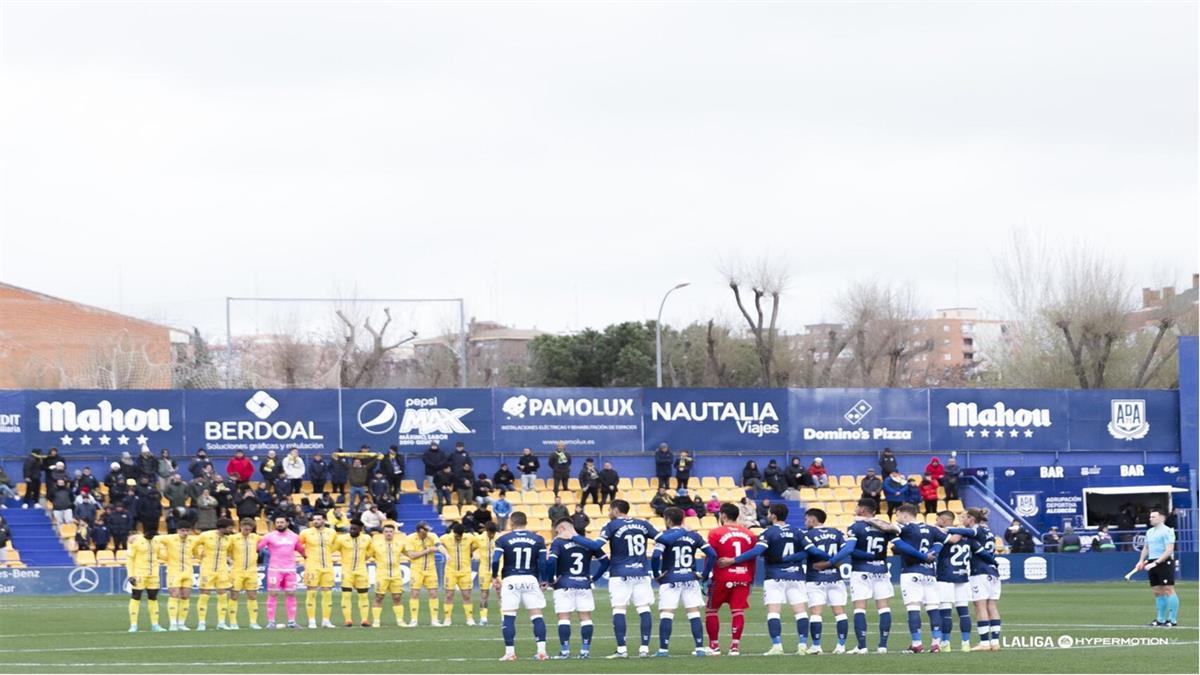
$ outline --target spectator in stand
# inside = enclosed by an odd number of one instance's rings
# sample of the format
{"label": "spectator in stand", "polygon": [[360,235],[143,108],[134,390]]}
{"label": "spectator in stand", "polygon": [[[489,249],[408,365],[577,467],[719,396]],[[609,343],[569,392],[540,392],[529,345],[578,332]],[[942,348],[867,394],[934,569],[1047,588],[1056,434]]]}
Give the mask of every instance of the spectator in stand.
{"label": "spectator in stand", "polygon": [[572,524],[576,532],[582,536],[586,531],[591,521],[590,517],[586,515],[583,505],[577,505],[575,512],[571,517]]}
{"label": "spectator in stand", "polygon": [[428,448],[422,455],[422,460],[424,468],[424,474],[426,478],[432,480],[432,477],[436,476],[441,473],[444,468],[451,466],[450,457],[442,450],[437,442],[431,442]]}
{"label": "spectator in stand", "polygon": [[1032,535],[1024,528],[1018,520],[1014,519],[1004,533],[1003,538],[1012,553],[1030,553],[1034,552],[1034,544]]}
{"label": "spectator in stand", "polygon": [[[274,503],[268,490],[263,485],[259,484],[256,488],[253,489],[253,493],[265,515],[267,509]],[[195,502],[195,498],[193,498],[193,505]],[[198,498],[198,494],[197,492],[196,498]]]}
{"label": "spectator in stand", "polygon": [[1066,525],[1061,539],[1060,548],[1061,552],[1066,553],[1077,553],[1081,551],[1082,547],[1081,539],[1071,525]]}
{"label": "spectator in stand", "polygon": [[373,502],[377,503],[382,499],[388,496],[391,488],[390,484],[385,475],[382,471],[377,470],[367,486]]}
{"label": "spectator in stand", "polygon": [[588,496],[591,495],[594,504],[599,504],[600,498],[600,490],[599,473],[596,469],[592,458],[587,458],[578,476],[580,487],[580,498],[579,505],[583,506]]}
{"label": "spectator in stand", "polygon": [[651,500],[650,505],[655,514],[660,517],[666,509],[674,506],[674,498],[665,487],[660,487],[657,493]]}
{"label": "spectator in stand", "polygon": [[907,493],[907,484],[905,480],[898,471],[893,471],[883,482],[882,487],[887,506],[887,514],[890,520],[896,509],[904,503]]}
{"label": "spectator in stand", "polygon": [[474,486],[475,478],[472,472],[473,466],[468,462],[462,466],[460,472],[455,473],[455,489],[458,499],[458,504],[461,510],[461,508],[474,503]]}
{"label": "spectator in stand", "polygon": [[95,522],[98,513],[100,509],[100,503],[92,496],[90,488],[84,486],[81,490],[79,494],[74,501],[74,516],[76,520],[90,524]]}
{"label": "spectator in stand", "polygon": [[26,487],[22,508],[27,508],[38,503],[41,494],[42,484],[42,461],[43,457],[40,453],[40,449],[34,448],[24,462],[23,467],[23,477]]}
{"label": "spectator in stand", "polygon": [[490,504],[493,500],[491,494],[494,489],[494,484],[485,473],[479,473],[476,477],[473,488],[474,490],[474,499],[477,505],[485,505]]}
{"label": "spectator in stand", "polygon": [[559,521],[560,519],[569,517],[569,513],[560,496],[556,496],[553,505],[549,508],[547,513],[549,521],[552,523]]}
{"label": "spectator in stand", "polygon": [[276,478],[280,477],[282,474],[280,463],[276,457],[276,452],[273,450],[268,450],[266,458],[261,461],[259,465],[259,473],[265,483],[269,486],[274,486]]}
{"label": "spectator in stand", "polygon": [[106,523],[101,515],[91,528],[90,533],[93,547],[96,551],[108,549],[111,541],[111,536],[110,531]]}
{"label": "spectator in stand", "polygon": [[467,451],[463,442],[456,442],[454,451],[450,456],[450,462],[454,473],[458,474],[462,473],[463,467],[468,464],[473,466],[474,462]]}
{"label": "spectator in stand", "polygon": [[736,505],[739,510],[739,517],[737,523],[743,527],[748,528],[758,528],[757,511],[755,504],[751,501],[747,497],[743,496]]}
{"label": "spectator in stand", "polygon": [[[53,472],[58,468],[57,466],[61,460],[57,448],[51,447],[46,456],[42,458],[43,481],[48,486],[53,485],[57,479],[52,476]],[[123,453],[127,457],[129,453]],[[135,471],[133,475],[138,475]],[[65,473],[65,464],[63,470]]]}
{"label": "spectator in stand", "polygon": [[747,493],[752,494],[756,496],[762,482],[763,477],[755,461],[749,459],[744,466],[742,474],[741,486],[747,489]]}
{"label": "spectator in stand", "polygon": [[938,510],[938,482],[932,478],[929,474],[925,474],[919,486],[920,497],[925,504],[925,514],[936,514]]}
{"label": "spectator in stand", "polygon": [[702,518],[706,513],[706,503],[698,493],[691,498],[691,511],[698,519]]}
{"label": "spectator in stand", "polygon": [[143,530],[158,529],[158,524],[163,515],[162,496],[155,483],[150,483],[141,495],[138,503],[137,520],[142,526]]}
{"label": "spectator in stand", "polygon": [[898,471],[898,462],[896,457],[891,449],[885,447],[881,453],[878,462],[880,469],[881,475],[886,476],[891,476],[893,472]]}
{"label": "spectator in stand", "polygon": [[1102,525],[1092,540],[1090,548],[1090,552],[1111,552],[1116,550],[1116,546],[1114,541],[1108,531],[1109,525]]}
{"label": "spectator in stand", "polygon": [[343,501],[347,492],[350,464],[341,454],[343,449],[339,448],[332,456],[330,462],[330,482],[333,491],[339,494]]}
{"label": "spectator in stand", "polygon": [[925,474],[929,475],[932,480],[940,484],[945,474],[945,466],[941,464],[939,458],[935,456],[933,456],[925,468]]}
{"label": "spectator in stand", "polygon": [[309,477],[312,484],[312,490],[313,494],[320,494],[324,493],[329,476],[329,471],[330,467],[320,454],[315,454],[309,463],[308,468]]}
{"label": "spectator in stand", "polygon": [[904,498],[904,502],[916,506],[922,503],[922,497],[919,484],[915,478],[910,477],[907,480]]}
{"label": "spectator in stand", "polygon": [[696,516],[697,512],[693,508],[693,502],[687,490],[679,487],[674,497],[674,506],[684,511],[685,515],[692,516]]}
{"label": "spectator in stand", "polygon": [[204,474],[206,470],[212,467],[212,463],[208,458],[205,448],[199,448],[196,452],[194,459],[188,465],[188,472],[191,479],[195,479]]}
{"label": "spectator in stand", "polygon": [[85,520],[84,522],[78,522],[74,539],[77,550],[84,551],[94,551],[95,549],[91,537],[91,528]]}
{"label": "spectator in stand", "polygon": [[531,448],[524,448],[517,464],[521,479],[521,491],[529,491],[534,489],[537,472],[540,468],[540,461],[532,452]]}
{"label": "spectator in stand", "polygon": [[272,484],[273,490],[274,497],[290,497],[292,493],[292,482],[281,470]]}
{"label": "spectator in stand", "polygon": [[[6,520],[0,515],[0,549],[6,548],[8,543],[13,540],[11,530]],[[5,562],[4,560],[0,560],[0,562]]]}
{"label": "spectator in stand", "polygon": [[246,518],[256,518],[260,516],[262,512],[262,506],[255,495],[253,490],[247,488],[241,494],[236,503],[236,514],[239,521]]}
{"label": "spectator in stand", "polygon": [[110,512],[106,510],[105,521],[108,525],[112,539],[114,550],[121,550],[126,549],[128,536],[133,528],[133,519],[124,507],[123,503],[115,502]]}
{"label": "spectator in stand", "polygon": [[705,503],[704,511],[709,515],[715,519],[718,519],[718,514],[720,510],[721,504],[716,493],[712,493],[710,497],[709,501]]}
{"label": "spectator in stand", "polygon": [[142,446],[137,462],[139,477],[146,477],[157,483],[158,479],[158,458],[154,457],[153,453],[148,446]]}
{"label": "spectator in stand", "polygon": [[515,484],[515,477],[507,463],[501,463],[497,471],[493,474],[492,479],[493,486],[498,490],[511,491]]}
{"label": "spectator in stand", "polygon": [[789,490],[798,490],[802,487],[812,485],[812,479],[803,465],[799,457],[793,457],[788,466],[785,475],[785,480]]}
{"label": "spectator in stand", "polygon": [[200,495],[196,501],[195,508],[197,516],[196,525],[196,529],[202,532],[215,529],[218,516],[217,508],[218,504],[216,498],[211,495],[206,489]]}
{"label": "spectator in stand", "polygon": [[371,534],[382,532],[382,526],[386,519],[384,514],[380,511],[377,504],[371,504],[370,507],[361,514],[360,518],[366,533]]}
{"label": "spectator in stand", "polygon": [[552,470],[553,486],[553,491],[556,496],[560,493],[560,489],[564,491],[568,489],[571,466],[571,457],[567,451],[564,443],[560,442],[556,444],[556,450],[550,455],[549,464]]}
{"label": "spectator in stand", "polygon": [[[243,451],[237,450],[234,455],[227,463],[225,469],[227,475],[234,480],[237,485],[239,490],[248,486],[251,479],[253,477],[254,467],[251,461],[245,455]],[[195,478],[197,480],[201,479],[208,472],[205,472]]]}
{"label": "spectator in stand", "polygon": [[73,499],[72,490],[65,480],[59,479],[51,485],[48,499],[51,504],[53,522],[58,525],[73,523]]}
{"label": "spectator in stand", "polygon": [[301,492],[303,481],[305,474],[305,463],[297,448],[291,448],[287,456],[283,459],[282,466],[283,474],[290,482],[290,490],[289,494],[296,494]]}
{"label": "spectator in stand", "polygon": [[674,462],[674,457],[669,448],[668,443],[660,443],[655,452],[655,473],[658,483],[658,488],[668,488],[669,486],[671,473]]}
{"label": "spectator in stand", "polygon": [[763,472],[763,479],[766,485],[773,491],[780,495],[784,493],[786,489],[786,479],[783,471],[775,459],[771,459]]}
{"label": "spectator in stand", "polygon": [[16,499],[17,496],[12,482],[3,467],[4,466],[0,466],[0,509],[5,509],[9,507],[4,502],[10,499]]}
{"label": "spectator in stand", "polygon": [[350,488],[350,501],[349,506],[352,511],[358,511],[366,500],[367,488],[374,467],[382,457],[379,453],[370,453],[369,446],[363,445],[358,453],[336,453],[334,457],[343,457],[352,458],[351,464],[349,468],[347,480]]}
{"label": "spectator in stand", "polygon": [[[92,470],[90,466],[85,466],[82,470],[81,474],[75,482],[75,491],[77,495],[81,492],[83,487],[87,487],[94,498],[98,499],[100,483],[93,474]],[[0,482],[4,482],[1,478]],[[1,474],[3,469],[0,469]]]}
{"label": "spectator in stand", "polygon": [[314,514],[326,514],[331,511],[336,507],[336,503],[328,491],[323,491],[314,504]]}
{"label": "spectator in stand", "polygon": [[1058,533],[1058,525],[1050,525],[1050,531],[1042,535],[1042,549],[1049,554],[1056,554],[1058,551],[1058,544],[1062,539],[1062,534]]}
{"label": "spectator in stand", "polygon": [[436,508],[439,515],[443,510],[445,505],[451,501],[451,493],[455,486],[455,478],[450,467],[447,463],[432,479],[432,483],[436,504]]}
{"label": "spectator in stand", "polygon": [[[486,526],[490,523],[494,523],[494,519],[493,514],[490,510],[487,505],[478,505],[474,511],[468,515],[473,524],[471,531],[477,534],[483,531]],[[466,517],[463,521],[466,522]]]}
{"label": "spectator in stand", "polygon": [[874,468],[869,468],[866,474],[860,483],[861,491],[861,498],[868,498],[873,499],[878,503],[883,501],[883,481],[876,473]]}
{"label": "spectator in stand", "polygon": [[961,469],[957,464],[956,457],[952,455],[948,460],[947,464],[943,467],[944,473],[942,480],[942,484],[946,491],[946,500],[955,500],[959,499],[959,485],[961,473]]}
{"label": "spectator in stand", "polygon": [[605,462],[602,469],[599,473],[600,487],[600,505],[603,506],[610,501],[615,500],[619,487],[620,478],[618,473],[614,468],[611,462]]}
{"label": "spectator in stand", "polygon": [[126,479],[137,479],[140,475],[137,465],[128,451],[123,451],[119,460],[121,470]]}
{"label": "spectator in stand", "polygon": [[500,531],[506,531],[508,518],[513,511],[513,507],[506,497],[507,491],[503,489],[499,490],[497,498],[491,504]]}
{"label": "spectator in stand", "polygon": [[677,488],[685,490],[687,489],[693,467],[694,460],[686,450],[681,450],[675,462],[675,472],[677,484]]}
{"label": "spectator in stand", "polygon": [[808,473],[812,480],[814,487],[818,488],[828,486],[829,482],[828,473],[821,457],[815,457],[813,461],[808,468]]}
{"label": "spectator in stand", "polygon": [[391,444],[381,463],[381,470],[389,482],[391,494],[397,496],[401,493],[401,484],[406,475],[406,461],[404,455],[399,452],[399,447]]}
{"label": "spectator in stand", "polygon": [[767,517],[771,503],[769,499],[763,498],[756,508],[756,515],[758,526],[763,528],[768,527],[770,523]]}
{"label": "spectator in stand", "polygon": [[169,450],[164,448],[160,451],[160,455],[157,461],[157,472],[160,492],[164,490],[172,475],[177,472],[177,464],[171,459]]}

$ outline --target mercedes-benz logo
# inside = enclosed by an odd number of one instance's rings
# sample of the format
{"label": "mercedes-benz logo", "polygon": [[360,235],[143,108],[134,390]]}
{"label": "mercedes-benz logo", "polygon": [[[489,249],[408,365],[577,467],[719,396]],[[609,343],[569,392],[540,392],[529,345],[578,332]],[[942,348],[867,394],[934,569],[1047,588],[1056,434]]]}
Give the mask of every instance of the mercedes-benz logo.
{"label": "mercedes-benz logo", "polygon": [[84,567],[76,567],[70,572],[68,580],[71,587],[74,591],[82,593],[89,593],[97,589],[100,583],[100,578],[98,573],[94,568]]}

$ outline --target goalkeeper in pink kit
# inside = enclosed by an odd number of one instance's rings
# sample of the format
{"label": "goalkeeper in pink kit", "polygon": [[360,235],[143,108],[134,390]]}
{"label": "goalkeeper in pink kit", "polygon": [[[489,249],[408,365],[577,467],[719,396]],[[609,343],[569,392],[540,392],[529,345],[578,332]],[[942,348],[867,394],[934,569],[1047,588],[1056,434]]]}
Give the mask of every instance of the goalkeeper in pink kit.
{"label": "goalkeeper in pink kit", "polygon": [[274,624],[278,594],[286,593],[287,628],[300,628],[296,621],[297,606],[296,591],[298,577],[296,555],[304,553],[304,547],[298,535],[288,529],[288,521],[286,517],[278,517],[273,520],[274,530],[260,539],[257,547],[260,551],[265,548],[268,554],[267,579],[268,598],[266,607],[267,619],[266,628],[282,628],[284,624]]}

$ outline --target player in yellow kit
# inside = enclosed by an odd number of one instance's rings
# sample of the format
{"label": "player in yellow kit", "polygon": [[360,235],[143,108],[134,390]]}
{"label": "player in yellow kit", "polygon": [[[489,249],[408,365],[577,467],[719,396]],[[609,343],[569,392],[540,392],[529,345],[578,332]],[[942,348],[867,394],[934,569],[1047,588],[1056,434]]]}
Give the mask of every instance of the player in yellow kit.
{"label": "player in yellow kit", "polygon": [[409,558],[411,574],[409,607],[410,611],[408,627],[417,627],[420,602],[419,591],[423,591],[428,600],[432,626],[441,626],[439,615],[438,580],[435,554],[439,549],[440,543],[436,537],[430,534],[429,524],[422,521],[417,524],[415,533],[408,536],[405,542],[406,554]]}
{"label": "player in yellow kit", "polygon": [[226,617],[228,613],[228,592],[232,585],[229,566],[229,546],[234,524],[230,518],[220,518],[217,522],[217,528],[189,538],[191,557],[199,561],[200,574],[199,585],[199,595],[197,604],[198,618],[197,631],[205,631],[210,594],[216,594],[217,601],[218,630],[227,630]]}
{"label": "player in yellow kit", "polygon": [[159,613],[157,597],[160,587],[160,559],[157,554],[157,547],[153,541],[157,531],[149,528],[142,536],[131,539],[128,544],[128,554],[126,565],[128,579],[132,589],[129,604],[130,632],[137,632],[140,609],[140,600],[143,592],[147,593],[147,603],[150,619],[151,631],[160,632],[165,630],[159,623]]}
{"label": "player in yellow kit", "polygon": [[386,594],[391,594],[393,612],[398,626],[404,626],[403,615],[403,594],[402,561],[407,561],[405,554],[405,536],[397,536],[397,525],[391,521],[384,523],[382,536],[375,538],[372,545],[372,557],[376,565],[375,593],[372,626],[380,628],[383,609],[383,599]]}
{"label": "player in yellow kit", "polygon": [[371,537],[363,533],[363,525],[360,519],[351,521],[349,534],[340,534],[335,541],[335,548],[340,553],[342,600],[341,604],[345,627],[353,626],[352,600],[352,589],[358,596],[358,602],[361,625],[365,627],[371,626],[370,615],[369,576],[367,564],[371,554],[372,544]]}
{"label": "player in yellow kit", "polygon": [[193,568],[191,559],[189,539],[192,533],[193,522],[181,521],[177,525],[176,533],[160,536],[154,539],[159,559],[163,561],[167,573],[169,631],[190,631],[186,624],[189,611],[190,598],[193,581]]}
{"label": "player in yellow kit", "polygon": [[450,532],[440,538],[446,561],[444,566],[443,585],[445,592],[443,622],[443,626],[451,626],[454,603],[454,592],[457,588],[460,592],[467,626],[475,626],[472,596],[473,581],[471,563],[475,553],[479,546],[479,540],[472,534],[465,534],[462,524],[455,522],[450,527]]}
{"label": "player in yellow kit", "polygon": [[489,521],[484,525],[484,532],[476,535],[479,542],[477,550],[479,587],[480,587],[480,609],[479,626],[487,626],[489,617],[488,604],[492,584],[491,563],[492,554],[495,550],[495,544],[498,531],[496,523]]}
{"label": "player in yellow kit", "polygon": [[298,534],[305,550],[304,581],[306,588],[305,603],[308,619],[308,628],[317,629],[317,616],[318,594],[321,594],[322,628],[335,628],[331,620],[332,615],[334,574],[332,557],[337,536],[337,532],[326,524],[324,514],[317,513],[312,516],[309,527]]}
{"label": "player in yellow kit", "polygon": [[262,629],[257,620],[258,613],[257,592],[259,586],[258,571],[258,556],[257,547],[260,536],[255,532],[256,524],[254,518],[244,518],[239,522],[240,532],[229,536],[229,548],[231,563],[231,585],[228,597],[228,614],[227,625],[230,630],[239,630],[237,599],[239,592],[245,592],[247,599],[247,609],[251,629]]}

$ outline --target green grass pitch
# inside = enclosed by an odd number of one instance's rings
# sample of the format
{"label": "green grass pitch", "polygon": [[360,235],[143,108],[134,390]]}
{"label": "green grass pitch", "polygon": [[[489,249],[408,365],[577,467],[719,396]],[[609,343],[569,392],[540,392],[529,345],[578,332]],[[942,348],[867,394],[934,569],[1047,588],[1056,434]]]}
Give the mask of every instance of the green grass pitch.
{"label": "green grass pitch", "polygon": [[[606,592],[597,592],[596,633],[590,660],[534,662],[531,627],[523,612],[518,620],[518,663],[497,663],[503,650],[494,595],[489,627],[466,627],[459,608],[452,627],[397,628],[386,608],[383,629],[353,628],[280,631],[249,631],[244,613],[240,632],[151,633],[144,627],[138,634],[127,634],[127,597],[5,597],[0,604],[0,669],[9,672],[59,673],[64,672],[297,672],[482,672],[515,673],[544,672],[699,673],[774,672],[961,672],[984,673],[1045,672],[1198,672],[1197,584],[1181,584],[1180,628],[1157,629],[1144,626],[1153,616],[1153,600],[1146,585],[1118,582],[1098,584],[1016,585],[1006,586],[1001,604],[1005,640],[1056,640],[1063,635],[1079,638],[1162,637],[1171,642],[1161,646],[1009,647],[998,653],[963,653],[956,651],[946,654],[900,655],[908,640],[904,612],[896,611],[890,655],[758,657],[769,645],[760,593],[755,592],[740,657],[693,658],[689,628],[682,611],[677,612],[671,659],[604,660],[614,649]],[[785,612],[785,648],[794,651],[796,640]],[[824,644],[828,650],[836,641],[827,610]],[[548,620],[549,652],[557,651],[555,620]],[[870,614],[869,646],[874,647],[876,623],[873,610]],[[578,649],[578,625],[573,629],[573,649]],[[428,624],[427,609],[423,602],[421,621]],[[653,647],[658,644],[656,611]],[[723,646],[727,646],[728,628],[725,622]],[[631,622],[636,645],[636,617]]]}

